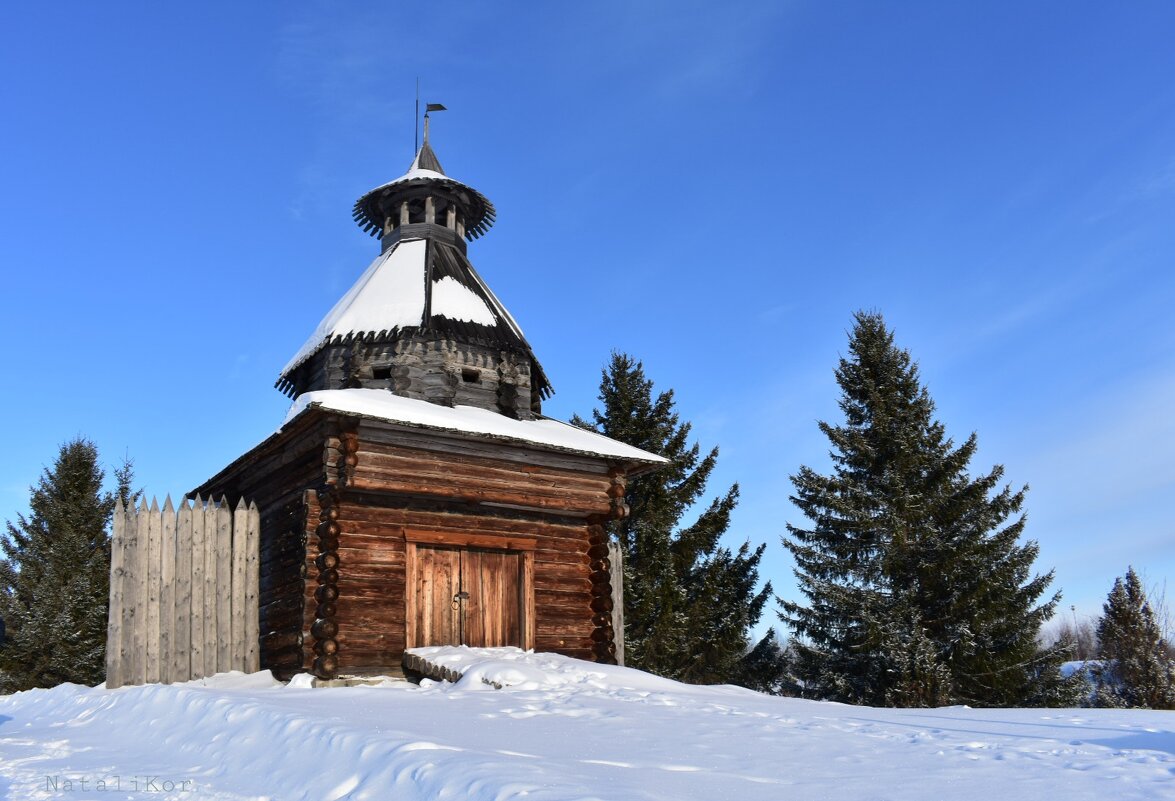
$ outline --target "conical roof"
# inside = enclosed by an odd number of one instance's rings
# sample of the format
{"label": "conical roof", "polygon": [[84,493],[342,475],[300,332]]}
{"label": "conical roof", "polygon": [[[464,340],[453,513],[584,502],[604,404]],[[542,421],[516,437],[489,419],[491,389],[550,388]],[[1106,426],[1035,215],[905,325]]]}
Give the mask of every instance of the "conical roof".
{"label": "conical roof", "polygon": [[[291,396],[334,385],[334,379],[324,379],[321,366],[310,364],[314,356],[328,347],[360,342],[367,344],[393,343],[415,338],[438,339],[512,354],[511,363],[524,365],[529,377],[527,382],[537,398],[548,398],[553,391],[519,325],[467,259],[465,242],[459,237],[460,228],[435,222],[400,221],[400,203],[419,209],[424,200],[454,208],[455,220],[465,222],[465,234],[471,239],[470,228],[485,231],[493,220],[493,206],[477,191],[444,175],[439,160],[426,138],[406,174],[365,194],[355,205],[356,217],[365,228],[376,227],[383,235],[383,250],[324,318],[281,371],[277,387]],[[355,357],[348,356],[349,369],[355,369]]]}
{"label": "conical roof", "polygon": [[376,258],[348,291],[327,314],[282,370],[279,386],[286,381],[293,371],[327,344],[370,338],[390,338],[402,333],[425,330],[457,334],[463,339],[530,352],[530,347],[517,323],[458,248],[421,238],[400,241]]}
{"label": "conical roof", "polygon": [[435,153],[428,141],[426,140],[418,152],[409,170],[426,170],[437,173],[443,176],[444,171]]}

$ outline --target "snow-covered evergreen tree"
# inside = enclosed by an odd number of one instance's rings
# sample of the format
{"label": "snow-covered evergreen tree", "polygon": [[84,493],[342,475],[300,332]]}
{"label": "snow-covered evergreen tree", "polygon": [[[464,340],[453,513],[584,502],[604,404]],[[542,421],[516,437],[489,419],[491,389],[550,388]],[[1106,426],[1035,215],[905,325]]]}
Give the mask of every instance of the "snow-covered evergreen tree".
{"label": "snow-covered evergreen tree", "polygon": [[[92,685],[103,680],[109,585],[110,543],[108,527],[116,495],[101,491],[104,474],[99,466],[97,450],[91,442],[80,438],[63,445],[52,468],[45,470],[37,486],[31,488],[30,517],[20,515],[16,524],[9,522],[0,537],[4,558],[0,560],[0,616],[6,623],[6,638],[0,649],[0,692],[51,686],[68,681]],[[130,498],[131,469],[128,462],[117,472],[121,495]]]}
{"label": "snow-covered evergreen tree", "polygon": [[1117,578],[1103,607],[1103,615],[1098,625],[1097,634],[1101,647],[1102,667],[1097,671],[1098,691],[1096,702],[1101,706],[1175,709],[1175,663],[1172,659],[1170,646],[1165,641],[1139,577],[1130,566],[1125,576]]}
{"label": "snow-covered evergreen tree", "polygon": [[800,691],[791,674],[791,661],[789,651],[781,645],[774,629],[769,629],[767,633],[743,658],[736,673],[728,682],[764,693],[776,695],[799,695]]}
{"label": "snow-covered evergreen tree", "polygon": [[783,542],[795,557],[798,582],[807,603],[784,601],[781,617],[799,635],[796,670],[810,693],[853,703],[916,705],[952,704],[1011,705],[1045,697],[1064,653],[1056,649],[1038,650],[1035,634],[1051,615],[1059,595],[1038,603],[1053,575],[1030,575],[1038,550],[1035,542],[1020,543],[1024,489],[999,488],[1002,466],[973,479],[967,470],[977,446],[974,434],[957,447],[934,416],[933,403],[908,352],[897,347],[880,314],[858,312],[850,338],[848,358],[842,358],[836,373],[844,424],[818,424],[832,444],[833,473],[824,476],[805,466],[792,477],[795,502],[812,524],[807,528],[789,525]]}
{"label": "snow-covered evergreen tree", "polygon": [[628,482],[626,499],[631,511],[626,519],[609,523],[611,534],[621,545],[625,562],[625,664],[684,681],[699,683],[728,682],[744,674],[740,663],[747,651],[749,629],[759,620],[771,586],[758,589],[758,566],[765,544],[753,549],[747,542],[734,552],[718,543],[728,527],[738,496],[737,484],[708,504],[694,522],[681,526],[682,517],[702,496],[718,455],[717,447],[701,457],[698,444],[689,444],[690,423],[679,421],[671,389],[654,395],[652,381],[646,377],[641,363],[626,355],[614,354],[602,377],[599,399],[603,407],[593,411],[594,425],[576,417],[573,422],[634,446],[666,457],[670,464]]}

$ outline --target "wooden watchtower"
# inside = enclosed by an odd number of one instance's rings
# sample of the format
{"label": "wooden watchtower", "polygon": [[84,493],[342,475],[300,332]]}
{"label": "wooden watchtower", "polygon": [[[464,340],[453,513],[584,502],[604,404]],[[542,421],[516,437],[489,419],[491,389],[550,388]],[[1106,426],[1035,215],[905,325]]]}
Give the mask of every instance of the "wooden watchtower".
{"label": "wooden watchtower", "polygon": [[474,269],[467,255],[467,242],[487,232],[495,217],[494,207],[480,192],[446,175],[429,141],[427,114],[424,141],[407,173],[363,195],[354,206],[355,221],[380,241],[380,253],[282,370],[277,386],[295,401],[280,429],[192,492],[255,500],[261,512],[260,620],[261,664],[283,677],[305,669],[325,678],[397,671],[406,648],[435,644],[512,645],[606,662],[614,661],[610,572],[603,522],[624,515],[626,478],[664,462],[660,457],[541,415],[552,387],[516,322]]}

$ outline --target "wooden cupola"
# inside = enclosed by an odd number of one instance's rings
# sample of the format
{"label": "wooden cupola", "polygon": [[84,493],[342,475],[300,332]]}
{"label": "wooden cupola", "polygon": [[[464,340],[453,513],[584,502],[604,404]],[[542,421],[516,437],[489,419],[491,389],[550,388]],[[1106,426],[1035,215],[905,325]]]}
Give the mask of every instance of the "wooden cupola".
{"label": "wooden cupola", "polygon": [[475,406],[524,420],[541,413],[541,402],[553,393],[549,382],[516,321],[481,278],[467,257],[467,242],[484,234],[495,220],[495,208],[482,193],[446,175],[429,141],[429,119],[426,113],[423,142],[407,173],[364,194],[355,204],[352,216],[364,231],[380,238],[380,254],[334,307],[282,371],[276,386],[292,398],[316,390],[356,388],[386,389],[400,396],[451,406]]}

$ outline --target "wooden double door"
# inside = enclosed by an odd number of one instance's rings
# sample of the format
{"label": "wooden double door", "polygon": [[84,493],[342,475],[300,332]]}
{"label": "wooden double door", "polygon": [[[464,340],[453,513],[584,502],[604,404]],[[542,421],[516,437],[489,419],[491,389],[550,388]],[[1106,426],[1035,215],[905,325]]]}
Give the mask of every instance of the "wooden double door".
{"label": "wooden double door", "polygon": [[415,627],[414,645],[467,645],[477,647],[526,646],[526,608],[523,553],[492,549],[416,544],[415,549]]}

